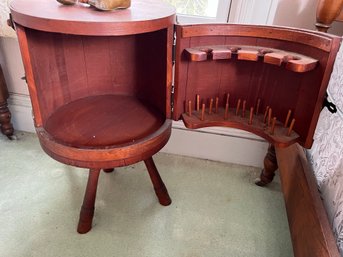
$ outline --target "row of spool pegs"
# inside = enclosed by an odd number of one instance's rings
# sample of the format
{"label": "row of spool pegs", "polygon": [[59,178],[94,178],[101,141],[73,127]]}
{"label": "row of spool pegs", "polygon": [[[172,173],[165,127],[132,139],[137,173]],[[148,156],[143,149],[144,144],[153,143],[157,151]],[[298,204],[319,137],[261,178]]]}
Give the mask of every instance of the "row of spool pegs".
{"label": "row of spool pegs", "polygon": [[[257,99],[256,108],[250,106],[249,116],[246,115],[247,111],[247,101],[239,99],[237,101],[236,106],[233,110],[235,116],[238,117],[240,116],[244,121],[245,118],[248,125],[253,125],[255,116],[259,119],[259,123],[261,123],[261,118],[265,128],[269,128],[269,134],[274,135],[277,122],[277,118],[274,116],[273,118],[273,112],[271,107],[267,105],[262,117],[260,113],[261,98]],[[196,105],[195,110],[198,115],[195,115],[202,121],[206,121],[206,117],[207,118],[212,115],[216,115],[218,119],[224,119],[224,121],[228,121],[230,118],[230,100],[230,95],[228,92],[225,96],[225,100],[224,115],[220,116],[219,105],[219,97],[209,99],[209,104],[207,109],[204,100],[200,101],[200,95],[196,95]],[[295,123],[294,117],[289,124],[292,112],[289,109],[283,126],[286,130],[286,136],[291,136]],[[189,117],[191,117],[194,115],[193,110],[193,104],[190,99],[186,104],[186,112]]]}

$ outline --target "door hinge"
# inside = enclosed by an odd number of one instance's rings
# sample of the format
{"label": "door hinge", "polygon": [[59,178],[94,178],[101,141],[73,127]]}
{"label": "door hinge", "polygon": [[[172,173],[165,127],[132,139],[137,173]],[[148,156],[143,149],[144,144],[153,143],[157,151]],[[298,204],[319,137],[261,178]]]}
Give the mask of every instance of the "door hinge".
{"label": "door hinge", "polygon": [[9,19],[7,19],[7,25],[15,30],[15,25],[13,21],[12,14],[9,14]]}
{"label": "door hinge", "polygon": [[174,25],[173,43],[172,50],[172,77],[171,94],[170,98],[171,97],[170,101],[171,105],[171,112],[173,115],[174,107],[174,100],[175,82],[175,69],[176,51],[176,30]]}
{"label": "door hinge", "polygon": [[174,107],[174,88],[175,88],[174,84],[172,84],[171,89],[171,97],[170,101],[171,107],[171,112],[173,115]]}
{"label": "door hinge", "polygon": [[173,43],[172,50],[172,61],[173,65],[175,64],[176,54],[176,30],[174,25]]}

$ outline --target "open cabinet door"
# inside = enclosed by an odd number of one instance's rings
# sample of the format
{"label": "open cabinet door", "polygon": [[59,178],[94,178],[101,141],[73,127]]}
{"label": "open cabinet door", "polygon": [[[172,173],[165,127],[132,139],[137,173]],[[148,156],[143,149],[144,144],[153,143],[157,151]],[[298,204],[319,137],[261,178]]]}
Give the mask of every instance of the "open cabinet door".
{"label": "open cabinet door", "polygon": [[245,25],[227,25],[200,25],[176,26],[177,43],[176,48],[174,115],[175,120],[183,119],[187,128],[197,128],[209,126],[227,126],[246,130],[263,137],[271,143],[271,149],[266,156],[265,164],[269,162],[271,174],[279,167],[282,189],[284,196],[295,257],[339,257],[337,247],[312,175],[306,163],[303,149],[297,142],[307,148],[311,147],[315,129],[336,55],[341,41],[339,37],[311,31],[287,28]]}
{"label": "open cabinet door", "polygon": [[176,25],[176,50],[174,111],[173,116],[174,120],[183,119],[187,128],[197,128],[209,126],[227,126],[247,130],[264,138],[277,147],[285,147],[297,142],[307,148],[311,147],[313,135],[321,108],[333,64],[341,39],[338,37],[317,32],[297,29],[263,26],[223,24],[217,25]]}

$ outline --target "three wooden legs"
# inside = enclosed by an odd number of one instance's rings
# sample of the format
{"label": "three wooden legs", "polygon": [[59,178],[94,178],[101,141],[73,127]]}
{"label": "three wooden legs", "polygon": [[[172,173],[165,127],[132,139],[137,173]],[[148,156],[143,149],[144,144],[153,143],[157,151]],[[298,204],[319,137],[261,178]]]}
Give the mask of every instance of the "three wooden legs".
{"label": "three wooden legs", "polygon": [[[82,234],[86,233],[91,230],[92,226],[92,222],[94,214],[94,208],[96,196],[98,181],[101,169],[89,169],[89,175],[86,189],[82,206],[81,208],[79,221],[77,229],[78,233]],[[165,186],[153,161],[152,156],[144,161],[146,166],[154,188],[155,192],[160,204],[164,206],[167,206],[171,204],[171,199]],[[108,173],[113,171],[113,169],[105,169],[104,171]]]}

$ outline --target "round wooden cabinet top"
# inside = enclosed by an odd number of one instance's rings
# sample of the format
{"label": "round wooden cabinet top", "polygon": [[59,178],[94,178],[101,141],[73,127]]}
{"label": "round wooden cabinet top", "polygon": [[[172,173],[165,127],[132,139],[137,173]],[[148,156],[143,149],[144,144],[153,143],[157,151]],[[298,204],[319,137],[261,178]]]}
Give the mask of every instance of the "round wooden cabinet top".
{"label": "round wooden cabinet top", "polygon": [[10,5],[11,12],[14,22],[26,27],[42,31],[81,35],[128,35],[156,31],[167,27],[174,23],[175,15],[175,8],[159,0],[131,0],[131,8],[108,11],[100,11],[94,8],[84,4],[77,4],[70,6],[66,6],[59,3],[55,0],[13,0]]}

